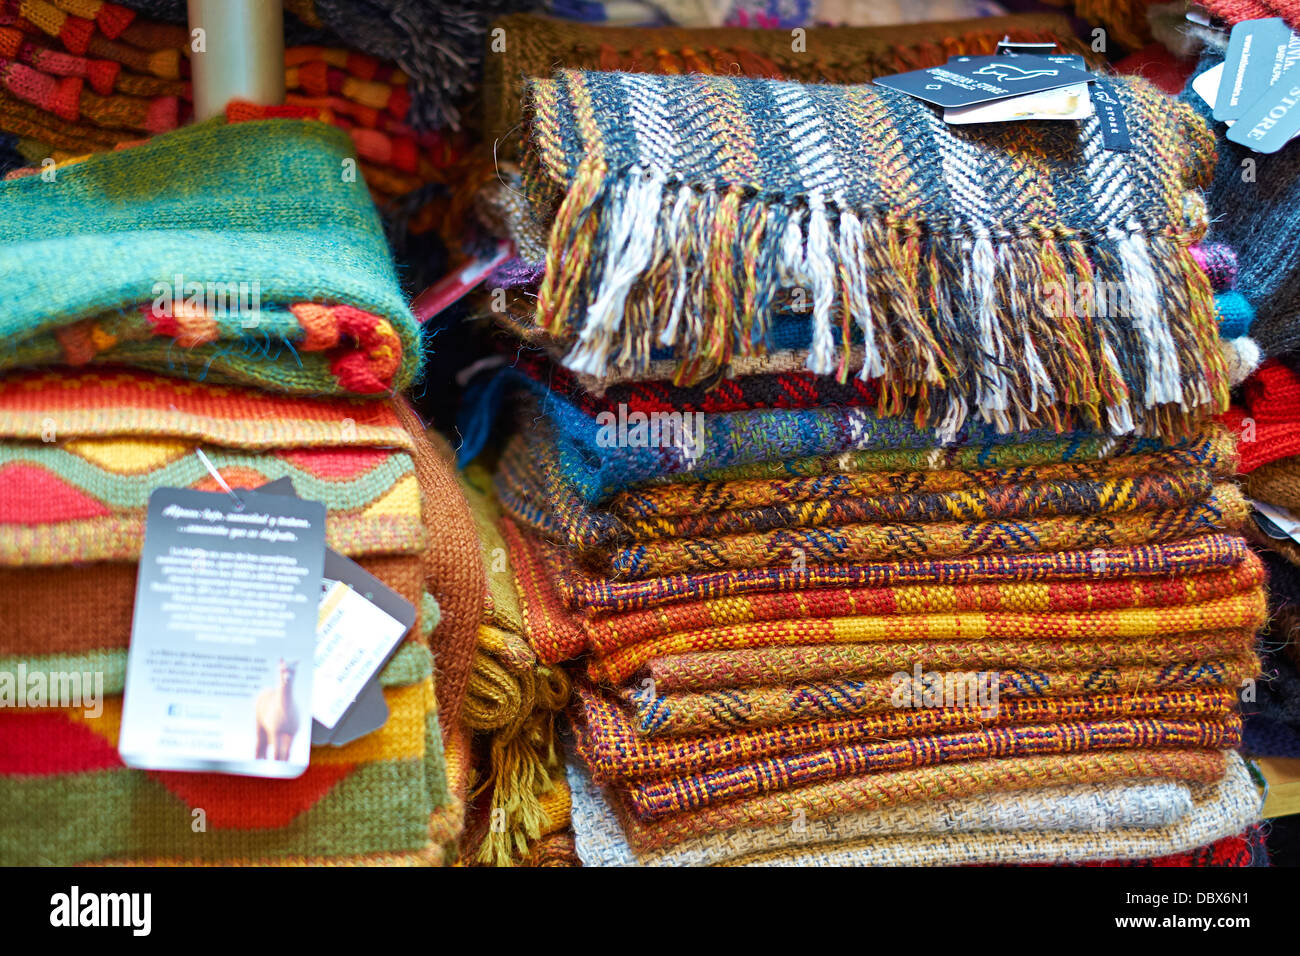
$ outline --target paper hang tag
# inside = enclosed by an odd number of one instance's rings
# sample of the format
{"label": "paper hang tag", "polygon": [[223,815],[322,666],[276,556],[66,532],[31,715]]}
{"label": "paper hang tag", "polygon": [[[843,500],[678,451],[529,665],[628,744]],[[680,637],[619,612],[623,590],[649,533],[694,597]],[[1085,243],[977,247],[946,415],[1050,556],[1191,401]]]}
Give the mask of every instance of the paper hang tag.
{"label": "paper hang tag", "polygon": [[1287,509],[1248,498],[1255,512],[1256,523],[1268,536],[1278,540],[1290,539],[1300,544],[1300,519]]}
{"label": "paper hang tag", "polygon": [[[326,549],[318,619],[312,711],[313,719],[312,744],[340,746],[383,727],[390,715],[378,677],[416,621],[417,613],[414,606],[355,562],[333,550]],[[296,495],[291,479],[283,478],[257,489],[262,493]]]}
{"label": "paper hang tag", "polygon": [[1084,71],[1053,63],[1045,57],[1019,55],[1015,56],[995,56],[959,57],[942,66],[877,78],[872,82],[946,108],[956,108],[1089,82],[1090,76]]}
{"label": "paper hang tag", "polygon": [[[1051,41],[1037,42],[1014,41],[1004,35],[1003,39],[999,41],[994,53],[999,56],[1010,55],[1037,55],[1046,57],[1055,53],[1059,47],[1057,43]],[[1078,57],[1082,61],[1083,57]]]}
{"label": "paper hang tag", "polygon": [[[958,108],[945,109],[943,118],[946,123],[958,125],[999,122],[1041,120],[1082,120],[1094,114],[1087,83],[1075,85]],[[1048,55],[1041,58],[1058,65],[1086,72],[1086,61],[1080,55]],[[948,60],[950,65],[967,61],[972,57],[959,57]]]}
{"label": "paper hang tag", "polygon": [[1276,153],[1300,132],[1300,72],[1293,71],[1252,106],[1227,133],[1227,139],[1263,154]]}
{"label": "paper hang tag", "polygon": [[[1216,103],[1217,97],[1221,88],[1221,81],[1224,71],[1224,64],[1219,64],[1214,67],[1196,76],[1192,82],[1193,90],[1213,109]],[[1232,128],[1238,121],[1229,119],[1226,123],[1227,127]],[[1300,131],[1292,135],[1291,141],[1300,136]]]}
{"label": "paper hang tag", "polygon": [[136,769],[210,771],[279,778],[300,777],[309,762],[313,665],[319,589],[325,556],[325,507],[319,503],[247,490],[233,494],[160,487],[150,495],[140,562],[118,749],[125,764]]}
{"label": "paper hang tag", "polygon": [[1274,87],[1285,80],[1288,73],[1300,63],[1300,39],[1280,17],[1240,21],[1232,29],[1213,113],[1215,119],[1222,122],[1240,119]]}

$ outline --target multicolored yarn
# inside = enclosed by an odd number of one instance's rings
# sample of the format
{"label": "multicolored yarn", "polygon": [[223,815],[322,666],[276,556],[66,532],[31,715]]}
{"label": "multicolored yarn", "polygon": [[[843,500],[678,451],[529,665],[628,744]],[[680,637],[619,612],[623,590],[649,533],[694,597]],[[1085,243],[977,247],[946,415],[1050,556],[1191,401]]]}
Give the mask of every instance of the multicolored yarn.
{"label": "multicolored yarn", "polygon": [[896,740],[851,744],[808,753],[766,759],[702,774],[629,784],[622,792],[631,811],[643,820],[652,820],[712,804],[834,778],[955,761],[1106,749],[1230,749],[1240,745],[1241,717],[1233,715],[1220,720],[1149,718],[1118,718],[979,729],[934,735],[914,735]]}
{"label": "multicolored yarn", "polygon": [[[1228,403],[1208,280],[1187,249],[1204,235],[1206,220],[1198,189],[1206,183],[1213,152],[1204,122],[1140,79],[1117,80],[1115,88],[1139,135],[1131,152],[1104,152],[1098,120],[1085,121],[1078,135],[1108,158],[1098,166],[1080,163],[1078,142],[1032,126],[952,127],[914,98],[879,87],[822,87],[749,79],[560,71],[552,80],[529,81],[530,150],[524,188],[551,225],[546,274],[538,290],[537,325],[574,343],[566,365],[599,377],[608,367],[644,368],[653,341],[678,348],[684,376],[728,365],[735,343],[759,338],[780,290],[811,289],[813,344],[809,370],[847,378],[845,347],[835,356],[831,327],[858,325],[867,344],[862,379],[881,379],[881,414],[908,414],[950,436],[970,418],[1002,432],[1040,427],[1064,430],[1077,420],[1097,430],[1176,434]],[[1053,309],[1049,289],[1097,282],[1140,283],[1143,290],[1134,317],[1099,315],[1072,302]],[[1109,188],[1118,175],[1134,184],[1121,203]],[[619,224],[653,221],[643,236]],[[998,204],[960,200],[957,196],[998,197]],[[700,140],[699,117],[708,117],[709,136]],[[931,223],[961,222],[957,232]],[[688,157],[675,144],[696,143]],[[1007,289],[1037,290],[1023,299]]]}

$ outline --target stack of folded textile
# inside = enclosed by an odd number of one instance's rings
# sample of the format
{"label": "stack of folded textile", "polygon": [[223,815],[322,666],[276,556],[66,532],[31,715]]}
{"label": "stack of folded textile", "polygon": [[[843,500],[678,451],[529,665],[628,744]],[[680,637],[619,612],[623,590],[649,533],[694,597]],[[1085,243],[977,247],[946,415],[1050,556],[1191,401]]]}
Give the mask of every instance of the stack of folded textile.
{"label": "stack of folded textile", "polygon": [[[817,87],[770,80],[568,72],[530,83],[516,291],[503,325],[533,345],[481,387],[465,431],[469,453],[503,393],[516,395],[516,433],[503,448],[496,480],[525,632],[541,663],[575,660],[573,826],[584,863],[796,863],[1075,862],[1164,858],[1245,834],[1260,806],[1241,759],[1237,686],[1259,673],[1253,638],[1265,615],[1261,565],[1240,535],[1247,508],[1234,484],[1234,437],[1210,418],[1228,403],[1211,283],[1194,250],[1207,226],[1200,192],[1212,157],[1204,124],[1141,80],[1110,81],[1131,119],[1132,151],[1105,151],[1100,126],[947,127],[918,101],[877,87]],[[1120,309],[1072,292],[1084,286],[1139,288]]]}
{"label": "stack of folded textile", "polygon": [[[4,621],[0,673],[76,674],[101,683],[104,697],[92,708],[25,707],[0,710],[0,863],[440,863],[451,858],[461,827],[467,762],[455,734],[484,586],[471,520],[448,464],[436,456],[414,415],[395,394],[418,373],[417,329],[401,297],[380,224],[363,187],[334,173],[352,153],[346,135],[325,124],[284,120],[237,123],[216,120],[58,169],[53,183],[34,176],[0,184],[3,316],[0,320],[0,587]],[[326,505],[326,543],[378,577],[418,608],[417,624],[380,676],[390,715],[384,727],[345,746],[313,748],[308,771],[292,780],[127,769],[116,750],[137,574],[148,495],[157,488],[248,489],[287,476],[298,495]]]}

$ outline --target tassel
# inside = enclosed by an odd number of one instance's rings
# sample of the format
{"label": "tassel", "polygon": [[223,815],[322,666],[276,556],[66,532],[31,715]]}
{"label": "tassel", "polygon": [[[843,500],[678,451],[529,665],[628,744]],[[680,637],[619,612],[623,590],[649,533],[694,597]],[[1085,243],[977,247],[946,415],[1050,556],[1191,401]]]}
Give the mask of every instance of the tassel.
{"label": "tassel", "polygon": [[687,273],[683,261],[684,251],[679,241],[682,226],[692,195],[690,187],[681,185],[669,219],[666,238],[666,244],[671,256],[674,291],[670,312],[669,321],[658,338],[660,345],[671,346],[676,344],[679,324],[687,290]]}
{"label": "tassel", "polygon": [[1131,325],[1140,337],[1146,359],[1147,378],[1143,401],[1147,409],[1166,403],[1175,403],[1187,410],[1182,394],[1177,351],[1162,314],[1159,290],[1144,238],[1139,231],[1136,223],[1130,223],[1127,233],[1114,226],[1107,228],[1108,235],[1118,248],[1131,315]]}
{"label": "tassel", "polygon": [[832,258],[832,237],[824,200],[820,194],[813,193],[809,199],[807,247],[803,262],[803,271],[812,288],[813,300],[813,326],[812,345],[806,366],[816,374],[831,375],[835,368],[835,362],[831,321],[831,308],[834,295],[835,264]]}
{"label": "tassel", "polygon": [[563,362],[574,371],[599,376],[606,374],[613,336],[621,327],[627,296],[633,284],[649,266],[653,251],[655,230],[651,227],[657,220],[663,196],[663,180],[637,169],[609,203],[610,234],[602,245],[606,251],[605,267],[596,297],[588,306],[576,345]]}
{"label": "tassel", "polygon": [[[852,211],[844,207],[841,200],[838,232],[841,291],[846,315],[852,318],[863,335],[865,354],[859,377],[864,381],[884,376],[885,366],[877,341],[866,273],[866,259],[863,248],[862,223]],[[843,336],[843,352],[849,354],[851,344],[846,323]]]}

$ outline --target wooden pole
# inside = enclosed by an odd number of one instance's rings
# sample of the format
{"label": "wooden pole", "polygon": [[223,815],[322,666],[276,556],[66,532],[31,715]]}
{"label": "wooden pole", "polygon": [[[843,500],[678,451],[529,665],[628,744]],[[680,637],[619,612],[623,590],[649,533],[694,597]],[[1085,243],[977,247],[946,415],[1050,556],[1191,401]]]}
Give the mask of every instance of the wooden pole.
{"label": "wooden pole", "polygon": [[222,113],[229,102],[239,100],[265,105],[281,105],[285,98],[283,20],[282,0],[188,0],[195,120],[200,121]]}

